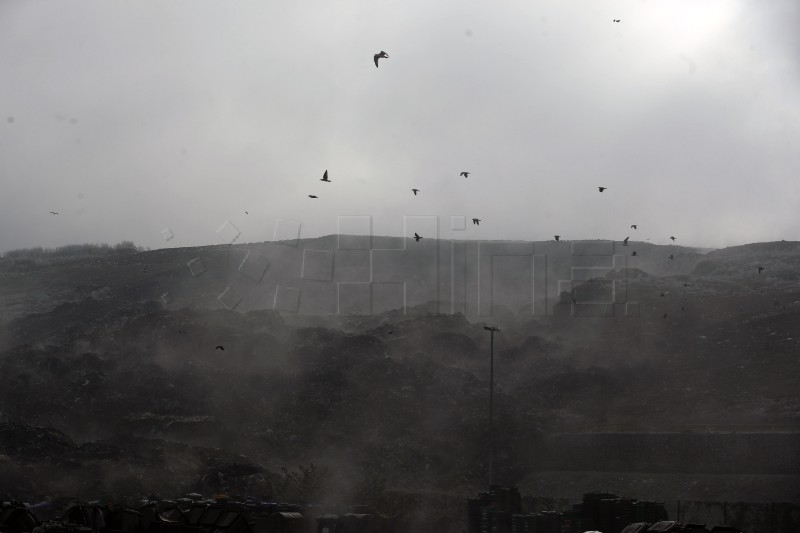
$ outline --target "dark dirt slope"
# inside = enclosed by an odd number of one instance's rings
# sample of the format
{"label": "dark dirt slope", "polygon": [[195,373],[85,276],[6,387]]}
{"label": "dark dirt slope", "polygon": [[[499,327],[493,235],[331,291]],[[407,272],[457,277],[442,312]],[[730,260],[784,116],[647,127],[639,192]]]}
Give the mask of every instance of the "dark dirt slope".
{"label": "dark dirt slope", "polygon": [[[457,315],[410,316],[395,311],[368,316],[310,316],[266,310],[222,310],[216,296],[207,300],[214,309],[167,304],[150,296],[197,280],[226,281],[212,276],[169,281],[200,249],[136,253],[82,266],[73,263],[25,272],[2,270],[2,298],[13,310],[6,315],[5,342],[0,361],[0,486],[18,486],[32,497],[67,490],[91,496],[110,491],[140,492],[232,489],[270,493],[275,473],[298,464],[321,463],[336,471],[336,494],[348,495],[364,480],[386,479],[387,485],[404,489],[472,492],[484,484],[487,452],[488,336],[479,323]],[[799,255],[795,243],[766,243],[694,257],[683,272],[660,276],[642,269],[610,273],[640,310],[637,316],[573,317],[570,303],[557,303],[551,316],[532,318],[505,311],[489,318],[503,328],[495,340],[496,472],[502,482],[528,482],[557,462],[549,457],[546,444],[550,435],[594,429],[640,431],[683,431],[688,427],[731,426],[797,428],[800,424],[800,402],[795,389],[800,377],[800,286],[784,274]],[[46,305],[30,307],[28,290],[49,285],[69,290]],[[237,266],[223,247],[211,247],[206,264]],[[756,484],[719,481],[718,494],[744,494]],[[566,492],[576,473],[550,475],[550,486]],[[760,276],[752,270],[755,257],[767,268]],[[709,497],[715,495],[713,473]]]}

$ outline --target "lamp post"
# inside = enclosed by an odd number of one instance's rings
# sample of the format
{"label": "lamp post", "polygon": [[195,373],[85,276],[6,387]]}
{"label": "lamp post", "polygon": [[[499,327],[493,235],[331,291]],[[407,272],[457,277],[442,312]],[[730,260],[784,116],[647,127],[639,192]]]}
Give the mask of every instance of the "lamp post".
{"label": "lamp post", "polygon": [[493,355],[494,333],[501,330],[497,327],[488,325],[483,328],[491,333],[490,348],[490,385],[489,408],[489,480],[489,485],[493,485],[493,459],[494,451],[493,428]]}

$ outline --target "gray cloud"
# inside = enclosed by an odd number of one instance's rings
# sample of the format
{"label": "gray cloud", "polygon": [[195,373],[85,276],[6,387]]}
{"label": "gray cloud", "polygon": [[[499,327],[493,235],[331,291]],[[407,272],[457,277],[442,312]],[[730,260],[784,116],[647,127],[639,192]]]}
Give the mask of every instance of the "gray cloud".
{"label": "gray cloud", "polygon": [[[795,1],[686,1],[617,1],[598,6],[577,2],[490,4],[479,2],[294,2],[239,2],[234,6],[192,1],[156,4],[5,2],[0,7],[0,176],[0,249],[129,239],[150,247],[216,243],[214,231],[230,218],[242,231],[244,241],[270,240],[277,217],[302,221],[304,237],[337,232],[337,215],[373,215],[376,234],[401,234],[403,214],[441,215],[441,235],[482,239],[605,238],[624,239],[632,223],[641,224],[637,237],[663,243],[673,233],[686,245],[719,246],[761,240],[796,239],[800,222],[800,118],[798,61],[800,9]],[[449,231],[449,215],[463,215],[485,221],[457,235]],[[391,57],[375,70],[371,54],[385,49]],[[172,227],[176,239],[164,243],[159,231]],[[317,181],[328,168],[333,184]],[[462,169],[474,172],[467,181],[457,175]]]}

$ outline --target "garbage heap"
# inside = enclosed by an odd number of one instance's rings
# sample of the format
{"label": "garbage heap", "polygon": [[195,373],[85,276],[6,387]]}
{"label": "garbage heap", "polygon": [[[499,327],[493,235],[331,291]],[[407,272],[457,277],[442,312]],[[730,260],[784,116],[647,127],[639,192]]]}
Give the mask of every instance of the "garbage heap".
{"label": "garbage heap", "polygon": [[468,501],[468,533],[581,533],[592,529],[608,533],[619,533],[628,525],[636,522],[651,523],[666,520],[668,517],[663,503],[621,498],[612,493],[596,492],[585,494],[582,502],[563,512],[545,511],[522,514],[521,509],[521,497],[516,487],[491,486],[489,491],[481,493]]}
{"label": "garbage heap", "polygon": [[521,497],[516,487],[504,487],[496,485],[491,485],[488,491],[479,493],[477,497],[468,499],[468,533],[507,533],[511,531],[511,517],[521,514]]}
{"label": "garbage heap", "polygon": [[723,525],[717,525],[707,528],[705,524],[681,524],[674,521],[661,521],[653,524],[645,523],[639,523],[631,524],[623,529],[622,533],[724,533],[743,533],[743,531],[735,527]]}
{"label": "garbage heap", "polygon": [[[42,504],[28,505],[17,502],[4,502],[0,507],[0,533],[392,533],[399,530],[395,519],[367,513],[321,514],[321,509],[312,506],[258,501],[250,498],[240,501],[225,499],[204,500],[199,494],[193,494],[176,500],[142,500],[135,508],[95,502],[75,502],[55,511]],[[54,519],[40,521],[34,511],[40,516]]]}

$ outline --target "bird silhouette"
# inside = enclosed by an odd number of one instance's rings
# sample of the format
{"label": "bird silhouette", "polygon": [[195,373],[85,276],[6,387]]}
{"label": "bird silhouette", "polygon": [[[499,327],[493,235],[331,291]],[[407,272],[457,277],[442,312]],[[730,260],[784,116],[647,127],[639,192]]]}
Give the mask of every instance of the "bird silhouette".
{"label": "bird silhouette", "polygon": [[599,186],[601,187],[598,187],[599,192],[601,192],[602,193],[605,189],[606,191],[607,187]]}
{"label": "bird silhouette", "polygon": [[666,313],[664,313],[663,316],[664,319],[668,318],[670,316]]}
{"label": "bird silhouette", "polygon": [[660,295],[660,297],[664,297],[669,293],[667,292],[661,292]]}
{"label": "bird silhouette", "polygon": [[627,237],[623,240],[623,246],[628,246],[628,241],[630,237],[629,236]]}
{"label": "bird silhouette", "polygon": [[758,274],[761,274],[762,271],[765,270],[765,267],[761,266],[756,267],[758,268]]}
{"label": "bird silhouette", "polygon": [[634,229],[638,229],[637,225],[635,224],[634,224],[630,226],[632,227],[630,228]]}
{"label": "bird silhouette", "polygon": [[414,238],[417,242],[421,239],[423,238],[420,236],[415,232],[414,234]]}
{"label": "bird silhouette", "polygon": [[325,170],[324,174],[320,181],[329,182],[331,182],[330,181],[328,177],[328,172],[329,171]]}
{"label": "bird silhouette", "polygon": [[482,219],[474,218],[473,217],[472,221],[474,225],[479,225],[479,224],[481,220]]}
{"label": "bird silhouette", "polygon": [[633,256],[637,256],[637,252],[635,251],[633,251],[631,255]]}
{"label": "bird silhouette", "polygon": [[684,283],[683,286],[684,287],[688,287],[692,285],[688,283]]}
{"label": "bird silhouette", "polygon": [[555,242],[556,241],[558,242],[560,239],[560,235],[554,235]]}
{"label": "bird silhouette", "polygon": [[250,214],[246,211],[245,212],[246,214]]}
{"label": "bird silhouette", "polygon": [[374,61],[376,68],[378,67],[378,63],[380,58],[389,58],[388,54],[386,52],[382,51],[380,53],[376,54],[374,54]]}
{"label": "bird silhouette", "polygon": [[412,192],[414,193],[415,197],[419,191],[419,189],[413,188],[412,187]]}
{"label": "bird silhouette", "polygon": [[620,19],[613,19],[612,18],[613,22],[618,23],[620,22]]}
{"label": "bird silhouette", "polygon": [[467,179],[470,173],[471,172],[466,171],[463,171],[458,175],[463,176]]}
{"label": "bird silhouette", "polygon": [[315,195],[314,195],[308,195],[309,198],[313,198],[315,199],[319,197]]}
{"label": "bird silhouette", "polygon": [[667,257],[671,260],[674,260],[674,256],[675,255],[671,254]]}
{"label": "bird silhouette", "polygon": [[59,215],[59,213],[57,212],[50,211],[50,214],[57,215]]}
{"label": "bird silhouette", "polygon": [[670,239],[673,241],[677,240],[676,239],[676,237],[672,236],[670,236]]}
{"label": "bird silhouette", "polygon": [[215,347],[215,350],[225,351],[224,347],[221,345],[219,345]]}

